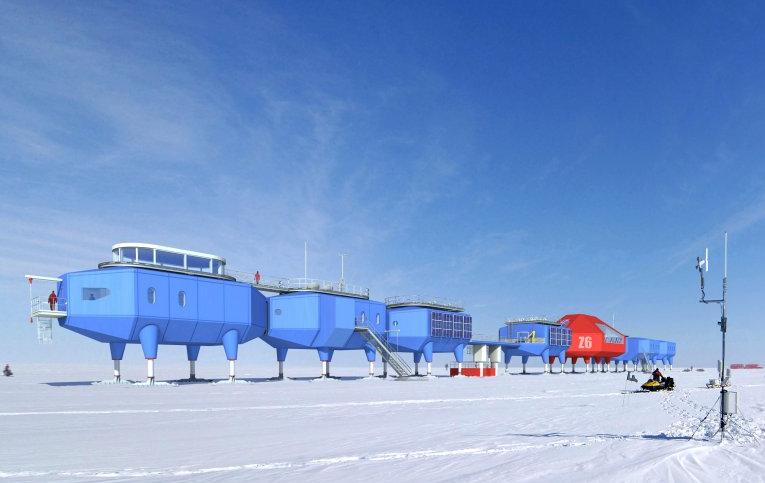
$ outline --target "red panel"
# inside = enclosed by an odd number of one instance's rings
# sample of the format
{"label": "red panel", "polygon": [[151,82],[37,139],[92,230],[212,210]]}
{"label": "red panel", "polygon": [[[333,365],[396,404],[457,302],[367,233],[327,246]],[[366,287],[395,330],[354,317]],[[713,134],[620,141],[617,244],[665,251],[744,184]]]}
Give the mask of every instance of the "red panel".
{"label": "red panel", "polygon": [[[480,377],[480,368],[474,367],[468,367],[462,369],[462,375],[469,377]],[[483,369],[483,373],[484,377],[489,377],[496,376],[496,368],[487,367]],[[453,377],[458,375],[458,368],[452,367],[450,370],[450,376]]]}
{"label": "red panel", "polygon": [[[608,362],[612,358],[624,353],[626,349],[626,337],[611,326],[598,318],[587,314],[570,314],[561,318],[559,322],[573,331],[571,345],[566,351],[567,358],[582,358],[586,359],[593,358],[598,359],[605,358]],[[622,336],[622,343],[612,343],[606,342],[604,333],[596,324],[602,324]]]}

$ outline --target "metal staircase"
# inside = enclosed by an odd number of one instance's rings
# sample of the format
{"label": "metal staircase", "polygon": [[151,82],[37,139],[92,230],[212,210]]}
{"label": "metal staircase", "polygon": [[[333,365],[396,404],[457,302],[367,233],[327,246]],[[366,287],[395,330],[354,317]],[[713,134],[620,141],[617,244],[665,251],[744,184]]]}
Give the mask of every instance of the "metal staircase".
{"label": "metal staircase", "polygon": [[413,372],[410,366],[394,351],[393,347],[389,344],[384,336],[375,330],[371,325],[363,324],[357,324],[354,330],[359,333],[368,342],[374,347],[376,351],[382,355],[384,361],[390,364],[394,371],[401,377],[411,376]]}

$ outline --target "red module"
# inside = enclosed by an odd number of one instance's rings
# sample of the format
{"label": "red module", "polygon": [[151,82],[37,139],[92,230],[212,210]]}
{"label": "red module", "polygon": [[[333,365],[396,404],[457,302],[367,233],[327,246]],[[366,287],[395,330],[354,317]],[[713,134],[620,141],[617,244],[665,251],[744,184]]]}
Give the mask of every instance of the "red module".
{"label": "red module", "polygon": [[587,314],[570,314],[562,317],[558,322],[571,330],[571,345],[566,351],[566,357],[576,363],[577,359],[582,358],[587,362],[601,362],[610,363],[611,358],[624,354],[626,347],[626,336],[598,318]]}

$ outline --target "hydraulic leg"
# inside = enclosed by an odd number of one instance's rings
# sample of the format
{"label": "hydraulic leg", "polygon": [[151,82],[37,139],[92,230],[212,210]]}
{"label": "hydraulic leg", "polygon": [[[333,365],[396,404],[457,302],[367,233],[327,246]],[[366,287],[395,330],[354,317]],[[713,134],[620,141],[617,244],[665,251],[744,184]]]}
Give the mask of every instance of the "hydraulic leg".
{"label": "hydraulic leg", "polygon": [[187,358],[189,362],[189,381],[195,381],[196,377],[195,364],[198,358],[200,346],[196,345],[186,345],[187,353]]}
{"label": "hydraulic leg", "polygon": [[126,344],[118,342],[110,342],[110,351],[113,362],[113,366],[114,382],[121,382],[120,362],[124,355],[125,348]]}
{"label": "hydraulic leg", "polygon": [[235,360],[229,360],[229,375],[228,373],[229,378],[229,382],[235,382],[236,377],[235,374]]}
{"label": "hydraulic leg", "polygon": [[286,360],[288,349],[286,348],[276,348],[277,355],[278,369],[278,379],[280,380],[284,379],[284,363]]}
{"label": "hydraulic leg", "polygon": [[149,385],[153,385],[155,381],[154,363],[157,356],[159,332],[157,325],[146,325],[139,331],[139,338],[144,356],[147,361],[147,382]]}
{"label": "hydraulic leg", "polygon": [[229,362],[229,371],[228,378],[229,382],[234,383],[236,379],[235,372],[235,364],[238,354],[239,335],[237,330],[232,329],[226,332],[223,336],[222,340],[226,356]]}
{"label": "hydraulic leg", "polygon": [[147,359],[147,383],[151,385],[154,385],[155,379],[155,363],[155,359]]}

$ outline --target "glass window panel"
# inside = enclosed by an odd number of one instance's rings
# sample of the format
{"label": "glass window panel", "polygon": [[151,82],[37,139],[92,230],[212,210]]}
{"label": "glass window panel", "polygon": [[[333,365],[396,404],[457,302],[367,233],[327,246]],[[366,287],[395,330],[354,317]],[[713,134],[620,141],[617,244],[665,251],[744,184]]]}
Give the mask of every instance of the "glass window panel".
{"label": "glass window panel", "polygon": [[118,262],[119,260],[119,249],[113,249],[112,252],[113,254],[112,261]]}
{"label": "glass window panel", "polygon": [[180,268],[184,268],[184,256],[181,254],[172,253],[158,250],[156,252],[156,262],[160,265],[164,266],[168,266]]}
{"label": "glass window panel", "polygon": [[210,259],[188,255],[187,256],[187,267],[189,270],[193,270],[205,272],[210,272]]}
{"label": "glass window panel", "polygon": [[[609,327],[604,325],[605,324],[596,323],[596,326],[601,329],[605,337],[605,343],[621,343],[623,339],[621,335],[617,332]],[[656,349],[658,352],[658,342]]]}
{"label": "glass window panel", "polygon": [[153,249],[147,248],[138,248],[138,261],[145,263],[154,263],[153,254]]}
{"label": "glass window panel", "polygon": [[147,291],[147,295],[148,303],[153,305],[156,301],[156,289],[153,287],[149,287]]}
{"label": "glass window panel", "polygon": [[110,288],[93,288],[83,287],[82,290],[82,300],[97,300],[106,297],[110,294]]}
{"label": "glass window panel", "polygon": [[223,273],[223,267],[222,263],[218,260],[213,260],[213,273],[215,274],[222,275]]}
{"label": "glass window panel", "polygon": [[178,294],[178,302],[181,307],[186,307],[187,302],[186,298],[186,294],[185,291],[179,291]]}
{"label": "glass window panel", "polygon": [[124,262],[134,262],[136,259],[136,249],[135,247],[132,247],[128,248],[122,248],[120,249],[121,253],[121,261]]}

